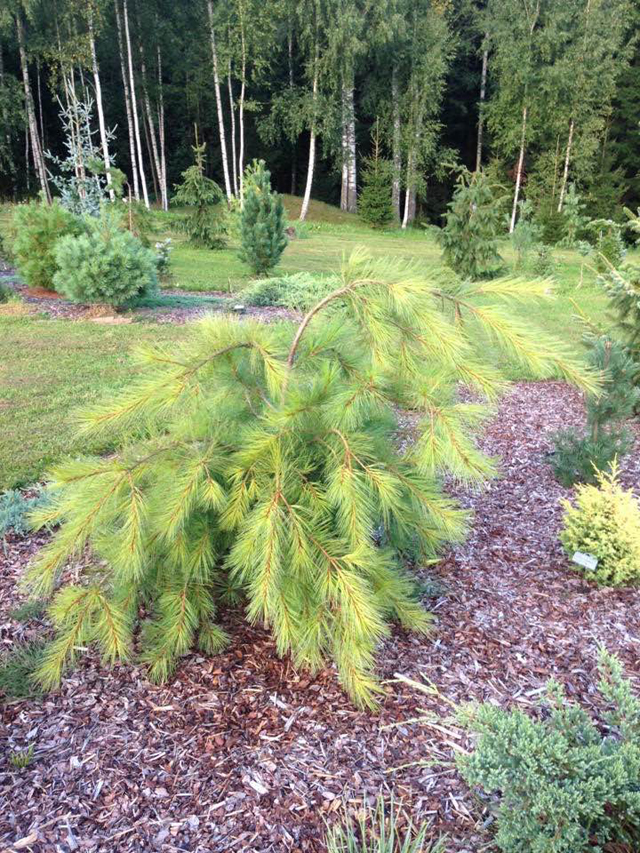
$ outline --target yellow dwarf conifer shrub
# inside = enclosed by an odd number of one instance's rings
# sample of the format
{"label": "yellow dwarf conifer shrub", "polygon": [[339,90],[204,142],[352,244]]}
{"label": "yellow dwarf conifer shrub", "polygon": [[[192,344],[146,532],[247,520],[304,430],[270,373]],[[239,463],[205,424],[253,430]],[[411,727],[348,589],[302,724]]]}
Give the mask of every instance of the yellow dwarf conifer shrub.
{"label": "yellow dwarf conifer shrub", "polygon": [[568,501],[562,501],[565,508],[563,528],[560,538],[567,553],[572,555],[577,551],[589,554],[599,559],[597,568],[588,575],[599,584],[615,586],[636,583],[640,580],[640,505],[632,492],[622,488],[618,481],[618,469],[615,463],[610,474],[599,473],[597,485],[582,485],[578,487],[575,505]]}

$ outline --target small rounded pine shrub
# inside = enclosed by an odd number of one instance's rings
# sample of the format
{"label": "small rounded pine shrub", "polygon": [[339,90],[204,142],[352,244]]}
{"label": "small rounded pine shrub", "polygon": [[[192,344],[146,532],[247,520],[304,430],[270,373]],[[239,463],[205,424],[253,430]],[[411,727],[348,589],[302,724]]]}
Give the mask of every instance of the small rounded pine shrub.
{"label": "small rounded pine shrub", "polygon": [[67,236],[75,237],[83,233],[82,221],[55,201],[51,205],[35,202],[17,206],[13,219],[13,229],[15,233],[15,240],[12,248],[17,268],[29,288],[55,289],[54,278],[58,268],[55,253],[55,244],[61,238]]}
{"label": "small rounded pine shrub", "polygon": [[577,488],[576,502],[563,501],[565,511],[560,539],[568,555],[572,555],[577,551],[589,554],[598,559],[597,569],[588,572],[588,577],[601,584],[614,586],[636,583],[640,580],[640,505],[632,492],[622,489],[618,481],[617,466],[614,462],[611,474],[599,474],[597,486],[585,484]]}
{"label": "small rounded pine shrub", "polygon": [[153,251],[147,249],[129,231],[120,231],[118,217],[106,210],[99,219],[86,220],[87,233],[76,237],[68,236],[58,241],[55,250],[55,260],[58,268],[54,278],[56,290],[75,302],[102,303],[117,306],[125,304],[138,296],[148,294],[157,288],[157,272],[156,259]]}

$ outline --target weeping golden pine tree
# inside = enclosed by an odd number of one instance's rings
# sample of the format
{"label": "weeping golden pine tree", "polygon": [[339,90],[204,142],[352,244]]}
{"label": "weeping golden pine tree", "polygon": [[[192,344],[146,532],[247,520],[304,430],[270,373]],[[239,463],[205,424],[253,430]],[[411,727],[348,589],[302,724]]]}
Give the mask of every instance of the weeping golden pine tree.
{"label": "weeping golden pine tree", "polygon": [[[53,596],[49,611],[57,630],[37,677],[46,686],[56,685],[80,648],[95,643],[109,662],[132,657],[133,636],[142,612],[141,656],[153,679],[166,680],[180,658],[195,646],[210,654],[223,648],[228,638],[216,620],[235,601],[241,601],[248,620],[271,629],[280,655],[290,654],[297,666],[317,669],[333,659],[345,690],[359,705],[374,705],[378,686],[374,674],[375,649],[394,621],[421,634],[429,629],[430,617],[419,602],[407,563],[434,557],[444,544],[462,539],[469,518],[443,490],[444,476],[473,482],[494,475],[494,464],[475,447],[474,434],[505,385],[489,356],[491,342],[539,377],[559,376],[591,392],[598,380],[553,340],[510,315],[509,303],[548,299],[549,282],[506,279],[478,283],[436,282],[407,264],[378,260],[357,249],[342,266],[340,287],[310,310],[298,327],[210,316],[190,328],[186,342],[140,349],[140,379],[119,396],[79,415],[79,428],[92,437],[108,436],[120,448],[114,456],[67,461],[50,472],[50,506],[36,517],[39,525],[57,525],[57,532],[29,569],[28,582],[34,596]],[[398,450],[398,411],[407,409],[419,415],[418,439],[404,454]],[[92,558],[76,584],[59,587],[59,575],[69,559],[83,552]],[[459,387],[468,386],[477,402],[461,402]]]}

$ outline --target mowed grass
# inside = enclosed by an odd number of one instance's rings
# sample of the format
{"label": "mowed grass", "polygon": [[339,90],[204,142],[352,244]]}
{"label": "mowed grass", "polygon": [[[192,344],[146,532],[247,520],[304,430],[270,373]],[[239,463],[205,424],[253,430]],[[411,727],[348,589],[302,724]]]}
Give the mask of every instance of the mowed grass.
{"label": "mowed grass", "polygon": [[98,400],[136,378],[130,353],[135,344],[145,341],[168,341],[177,339],[184,334],[184,327],[152,324],[134,324],[109,327],[87,322],[25,317],[0,317],[0,492],[11,487],[30,483],[39,479],[48,465],[67,455],[95,449],[77,436],[70,415],[79,406]]}
{"label": "mowed grass", "polygon": [[[70,416],[77,407],[115,392],[136,376],[129,351],[139,342],[179,340],[188,333],[188,327],[139,323],[117,326],[30,317],[0,317],[0,490],[39,479],[48,465],[66,455],[95,449],[76,436]],[[322,273],[338,269],[343,258],[360,245],[376,256],[400,258],[415,264],[427,277],[441,266],[440,249],[432,234],[422,230],[375,232],[363,225],[356,217],[314,201],[306,238],[290,241],[277,272],[289,273],[303,271]],[[576,303],[587,317],[606,324],[607,300],[595,280],[594,274],[575,251],[553,250],[557,297],[532,307],[513,306],[513,310],[527,326],[543,330],[570,344],[579,354],[583,331],[576,319]],[[171,230],[175,248],[173,254],[174,286],[183,291],[232,290],[241,294],[251,279],[234,246],[216,252],[193,248]],[[487,341],[487,347],[510,379],[532,378],[522,366],[503,356]],[[507,273],[513,268],[514,258],[510,245],[505,241],[500,245]],[[11,211],[0,207],[0,235],[7,229]],[[285,198],[292,222],[299,208],[299,199]],[[158,215],[159,233],[166,232],[171,219]]]}

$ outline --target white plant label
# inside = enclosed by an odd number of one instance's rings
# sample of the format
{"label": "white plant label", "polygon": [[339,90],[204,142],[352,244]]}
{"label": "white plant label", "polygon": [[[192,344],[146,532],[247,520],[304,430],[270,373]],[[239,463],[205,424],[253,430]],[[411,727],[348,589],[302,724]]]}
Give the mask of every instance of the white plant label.
{"label": "white plant label", "polygon": [[592,555],[577,551],[574,554],[571,561],[590,571],[594,571],[597,567],[598,563],[598,559]]}

